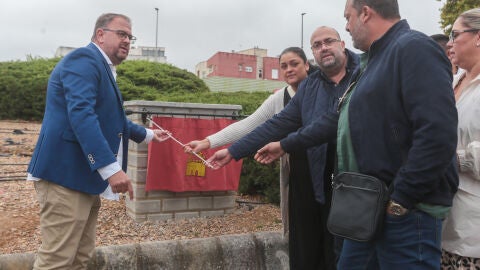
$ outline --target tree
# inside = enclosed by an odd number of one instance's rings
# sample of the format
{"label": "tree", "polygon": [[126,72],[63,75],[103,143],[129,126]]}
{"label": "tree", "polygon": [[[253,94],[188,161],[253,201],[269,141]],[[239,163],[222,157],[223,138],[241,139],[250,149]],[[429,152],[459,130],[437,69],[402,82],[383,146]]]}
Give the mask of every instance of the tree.
{"label": "tree", "polygon": [[[443,30],[445,34],[449,34],[453,25],[453,24],[460,14],[467,10],[480,7],[480,0],[446,0],[446,2],[441,9],[441,19],[440,23]],[[441,1],[443,0],[436,0]]]}

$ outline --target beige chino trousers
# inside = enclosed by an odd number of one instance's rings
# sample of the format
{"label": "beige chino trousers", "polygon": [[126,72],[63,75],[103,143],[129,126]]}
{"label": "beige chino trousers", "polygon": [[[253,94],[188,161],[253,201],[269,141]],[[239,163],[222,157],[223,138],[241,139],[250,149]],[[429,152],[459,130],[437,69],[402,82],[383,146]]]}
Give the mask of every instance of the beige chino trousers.
{"label": "beige chino trousers", "polygon": [[95,239],[97,219],[99,210],[101,203],[99,195],[92,195],[72,190],[48,181],[41,180],[34,183],[34,184],[40,206],[40,227],[42,238],[42,242],[37,254],[33,270],[58,269],[86,269],[95,247]]}

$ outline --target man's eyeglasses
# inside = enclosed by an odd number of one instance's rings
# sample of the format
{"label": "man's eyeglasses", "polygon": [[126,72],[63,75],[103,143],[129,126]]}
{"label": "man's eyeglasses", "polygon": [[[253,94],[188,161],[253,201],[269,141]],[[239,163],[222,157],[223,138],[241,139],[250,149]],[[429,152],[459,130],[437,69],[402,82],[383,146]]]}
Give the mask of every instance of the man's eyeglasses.
{"label": "man's eyeglasses", "polygon": [[136,40],[136,37],[125,32],[126,31],[118,30],[114,30],[106,28],[101,28],[105,31],[115,32],[120,39],[124,40],[128,38],[131,42],[132,41]]}
{"label": "man's eyeglasses", "polygon": [[476,32],[480,31],[480,29],[468,29],[464,30],[453,30],[450,32],[449,39],[450,41],[455,42],[455,39],[462,33],[472,32]]}
{"label": "man's eyeglasses", "polygon": [[326,47],[330,47],[333,43],[342,41],[338,39],[329,38],[322,41],[312,43],[311,49],[314,51],[320,50],[324,44]]}

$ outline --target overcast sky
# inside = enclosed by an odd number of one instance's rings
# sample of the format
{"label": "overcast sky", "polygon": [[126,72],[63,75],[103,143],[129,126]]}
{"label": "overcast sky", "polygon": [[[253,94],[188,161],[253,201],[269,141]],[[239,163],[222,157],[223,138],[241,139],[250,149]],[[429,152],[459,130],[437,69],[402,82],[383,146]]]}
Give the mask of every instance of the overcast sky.
{"label": "overcast sky", "polygon": [[[158,46],[166,48],[167,61],[177,67],[193,71],[197,63],[206,60],[219,50],[227,52],[243,50],[256,46],[267,49],[269,56],[278,56],[283,49],[290,46],[301,46],[302,12],[306,13],[303,17],[303,33],[304,47],[308,57],[312,57],[309,44],[310,35],[316,27],[323,25],[331,26],[339,30],[341,37],[346,41],[347,47],[351,47],[350,35],[344,30],[345,22],[343,15],[345,0],[297,0],[293,1],[271,0],[144,0],[137,1],[126,0],[2,0],[0,7],[0,23],[4,36],[0,44],[0,61],[25,60],[27,55],[51,58],[59,46],[81,47],[87,45],[92,34],[95,21],[100,14],[108,12],[121,13],[131,17],[133,34],[137,37],[136,46],[155,46],[156,13],[155,8],[159,8],[158,17]],[[440,33],[440,9],[444,3],[436,0],[399,0],[401,17],[408,20],[412,28],[430,35]]]}

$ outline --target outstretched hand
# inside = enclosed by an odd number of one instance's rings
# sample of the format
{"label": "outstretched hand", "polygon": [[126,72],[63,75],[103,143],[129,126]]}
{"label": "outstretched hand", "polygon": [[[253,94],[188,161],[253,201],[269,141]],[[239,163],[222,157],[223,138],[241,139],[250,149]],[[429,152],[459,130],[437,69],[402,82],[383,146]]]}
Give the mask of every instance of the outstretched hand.
{"label": "outstretched hand", "polygon": [[272,142],[259,149],[257,152],[254,157],[256,161],[262,164],[269,164],[274,161],[278,159],[285,154],[285,152],[282,148],[280,144],[280,142]]}
{"label": "outstretched hand", "polygon": [[171,134],[169,131],[165,130],[155,129],[154,131],[153,129],[154,137],[152,139],[153,141],[158,142],[162,142],[170,138]]}
{"label": "outstretched hand", "polygon": [[219,169],[229,163],[232,159],[233,158],[229,152],[228,149],[221,149],[214,153],[207,161],[209,163],[213,166],[213,169]]}
{"label": "outstretched hand", "polygon": [[208,139],[205,139],[201,140],[196,140],[189,142],[184,146],[184,150],[186,153],[190,153],[192,152],[197,153],[210,148],[210,143]]}

